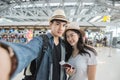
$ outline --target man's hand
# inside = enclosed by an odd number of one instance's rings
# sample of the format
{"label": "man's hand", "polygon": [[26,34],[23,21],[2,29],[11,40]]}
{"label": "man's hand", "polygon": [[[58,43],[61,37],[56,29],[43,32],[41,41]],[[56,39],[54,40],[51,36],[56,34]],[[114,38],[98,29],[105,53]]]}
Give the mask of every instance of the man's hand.
{"label": "man's hand", "polygon": [[11,61],[10,56],[6,50],[4,48],[0,47],[0,80],[9,80],[11,69]]}
{"label": "man's hand", "polygon": [[6,45],[2,44],[0,44],[0,80],[9,80],[11,75],[12,75],[15,70],[17,66],[17,60],[12,49]]}

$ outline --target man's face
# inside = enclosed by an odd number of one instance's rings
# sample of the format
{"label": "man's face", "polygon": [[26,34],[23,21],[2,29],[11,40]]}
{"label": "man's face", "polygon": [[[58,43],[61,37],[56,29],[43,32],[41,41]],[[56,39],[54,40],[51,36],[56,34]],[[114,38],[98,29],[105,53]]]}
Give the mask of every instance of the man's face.
{"label": "man's face", "polygon": [[51,34],[52,32],[53,36],[57,37],[61,37],[65,30],[66,26],[67,23],[62,21],[52,21],[54,22],[50,22]]}

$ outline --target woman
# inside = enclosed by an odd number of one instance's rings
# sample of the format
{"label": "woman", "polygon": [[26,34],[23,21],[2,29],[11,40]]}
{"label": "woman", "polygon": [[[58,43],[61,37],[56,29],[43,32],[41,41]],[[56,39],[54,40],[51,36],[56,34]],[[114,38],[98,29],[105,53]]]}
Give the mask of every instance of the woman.
{"label": "woman", "polygon": [[75,69],[71,68],[66,68],[66,71],[69,76],[69,80],[95,80],[96,66],[97,63],[96,58],[97,53],[96,53],[95,49],[91,47],[86,45],[84,39],[85,41],[82,31],[80,31],[79,25],[76,24],[78,23],[73,23],[75,22],[68,24],[67,28],[65,32],[64,39],[65,37],[66,48],[67,52],[66,57],[66,61],[71,64],[74,68]]}

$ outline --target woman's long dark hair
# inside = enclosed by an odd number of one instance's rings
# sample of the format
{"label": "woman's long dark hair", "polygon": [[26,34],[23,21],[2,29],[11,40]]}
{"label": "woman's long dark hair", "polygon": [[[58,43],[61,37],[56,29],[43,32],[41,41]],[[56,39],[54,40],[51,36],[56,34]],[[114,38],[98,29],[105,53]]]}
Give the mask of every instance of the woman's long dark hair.
{"label": "woman's long dark hair", "polygon": [[[83,36],[81,32],[78,30],[72,29],[68,29],[72,31],[73,31],[79,35],[80,36],[77,44],[77,47],[79,51],[79,54],[83,56],[84,55],[89,54],[87,55],[91,56],[89,52],[86,50],[92,51],[96,56],[97,54],[97,53],[95,49],[91,47],[87,46],[83,40]],[[72,46],[67,42],[66,33],[68,30],[66,30],[64,35],[65,43],[66,53],[67,51],[66,56],[66,61],[68,61],[68,60],[72,54],[73,50]]]}

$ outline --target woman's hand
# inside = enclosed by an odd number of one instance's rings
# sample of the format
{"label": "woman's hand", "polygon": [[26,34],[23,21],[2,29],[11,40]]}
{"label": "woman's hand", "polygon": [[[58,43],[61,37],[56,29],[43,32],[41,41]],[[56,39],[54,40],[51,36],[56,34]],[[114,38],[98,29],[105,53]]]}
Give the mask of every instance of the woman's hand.
{"label": "woman's hand", "polygon": [[66,73],[70,76],[71,76],[75,73],[75,69],[74,68],[66,67]]}

